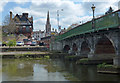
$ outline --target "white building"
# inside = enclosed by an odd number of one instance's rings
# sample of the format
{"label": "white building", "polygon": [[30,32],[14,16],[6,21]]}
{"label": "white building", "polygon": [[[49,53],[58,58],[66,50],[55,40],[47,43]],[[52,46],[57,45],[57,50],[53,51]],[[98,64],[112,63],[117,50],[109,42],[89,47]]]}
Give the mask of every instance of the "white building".
{"label": "white building", "polygon": [[34,31],[32,37],[32,38],[37,40],[38,41],[42,40],[40,39],[44,37],[45,37],[45,31],[44,31],[38,30],[40,31]]}

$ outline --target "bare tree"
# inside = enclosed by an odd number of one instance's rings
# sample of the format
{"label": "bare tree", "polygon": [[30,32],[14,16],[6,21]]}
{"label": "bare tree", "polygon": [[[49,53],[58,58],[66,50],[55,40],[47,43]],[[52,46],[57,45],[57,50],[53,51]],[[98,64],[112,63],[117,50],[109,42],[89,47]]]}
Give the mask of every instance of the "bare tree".
{"label": "bare tree", "polygon": [[4,31],[10,34],[12,34],[16,32],[16,25],[14,21],[11,19],[10,21],[10,16],[8,15],[6,15],[3,22],[3,29],[2,27],[3,31]]}

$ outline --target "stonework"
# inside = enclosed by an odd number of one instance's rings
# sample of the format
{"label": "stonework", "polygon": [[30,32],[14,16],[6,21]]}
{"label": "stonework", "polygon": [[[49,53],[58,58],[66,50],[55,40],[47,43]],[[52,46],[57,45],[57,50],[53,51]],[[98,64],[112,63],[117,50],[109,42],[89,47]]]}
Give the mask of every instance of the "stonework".
{"label": "stonework", "polygon": [[[77,52],[76,50],[75,55],[82,56],[82,52],[84,51],[81,51],[82,45],[85,40],[88,44],[89,49],[90,47],[90,51],[87,55],[88,58],[91,58],[99,55],[100,52],[104,53],[102,54],[106,53],[107,55],[107,52],[109,57],[109,53],[111,53],[117,56],[115,57],[113,62],[114,64],[115,65],[120,66],[120,58],[117,57],[120,56],[120,41],[119,43],[120,39],[120,30],[118,29],[116,30],[107,30],[101,33],[101,32],[91,34],[87,34],[85,37],[81,37],[77,38],[76,37],[67,39],[65,39],[61,41],[54,42],[54,44],[52,44],[52,47],[54,47],[50,50],[63,51],[65,46],[68,45],[70,48],[70,50],[68,50],[68,53],[71,54],[75,52],[71,49],[73,49],[73,44],[76,44],[77,48]],[[104,46],[105,45],[107,46]]]}

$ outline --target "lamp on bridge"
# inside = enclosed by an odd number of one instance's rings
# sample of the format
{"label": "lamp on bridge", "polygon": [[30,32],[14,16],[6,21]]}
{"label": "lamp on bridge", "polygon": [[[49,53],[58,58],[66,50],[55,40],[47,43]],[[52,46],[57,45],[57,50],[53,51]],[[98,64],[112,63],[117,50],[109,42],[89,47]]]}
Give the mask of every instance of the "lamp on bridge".
{"label": "lamp on bridge", "polygon": [[93,30],[95,26],[94,21],[95,17],[94,16],[95,7],[93,3],[92,6],[93,7],[91,7],[93,12],[93,16],[92,23],[92,28]]}

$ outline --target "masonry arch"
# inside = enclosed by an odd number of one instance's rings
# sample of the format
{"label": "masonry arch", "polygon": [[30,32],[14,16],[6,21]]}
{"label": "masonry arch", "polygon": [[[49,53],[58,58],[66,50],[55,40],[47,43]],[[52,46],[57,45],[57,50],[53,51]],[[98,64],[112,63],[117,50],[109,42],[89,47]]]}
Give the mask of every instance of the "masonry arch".
{"label": "masonry arch", "polygon": [[76,44],[74,43],[73,42],[72,51],[76,52],[78,49]]}
{"label": "masonry arch", "polygon": [[76,44],[77,43],[73,43],[72,48],[72,53],[75,54],[77,52],[78,48]]}
{"label": "masonry arch", "polygon": [[63,49],[63,52],[69,53],[67,52],[70,50],[70,46],[69,45],[65,45]]}
{"label": "masonry arch", "polygon": [[110,59],[108,58],[112,59],[113,59],[113,58],[115,54],[115,50],[114,45],[112,41],[113,40],[111,40],[106,36],[102,36],[99,40],[98,38],[97,44],[95,46],[95,53],[96,55],[100,55],[102,57],[103,56],[105,58]]}
{"label": "masonry arch", "polygon": [[80,54],[87,57],[90,51],[90,48],[88,42],[84,41],[83,41],[81,45],[81,53]]}

